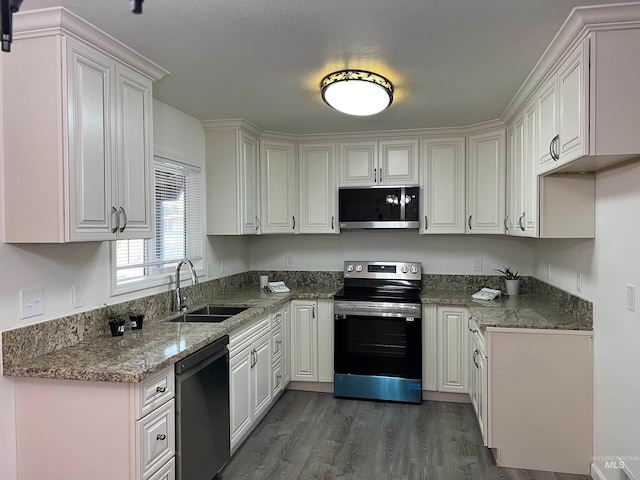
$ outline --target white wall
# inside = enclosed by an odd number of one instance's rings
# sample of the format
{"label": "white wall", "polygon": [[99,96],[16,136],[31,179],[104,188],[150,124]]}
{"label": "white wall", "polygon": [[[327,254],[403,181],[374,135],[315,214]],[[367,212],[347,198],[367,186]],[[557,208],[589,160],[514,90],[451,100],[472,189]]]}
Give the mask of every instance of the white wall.
{"label": "white wall", "polygon": [[[596,175],[596,239],[592,241],[539,241],[534,247],[534,272],[536,277],[545,280],[546,265],[550,262],[552,271],[550,283],[575,293],[575,272],[583,272],[583,295],[594,302],[594,454],[597,464],[596,475],[609,480],[620,480],[620,471],[614,468],[605,468],[605,461],[621,456],[636,479],[640,477],[640,379],[639,371],[640,333],[640,303],[633,312],[626,309],[626,285],[631,284],[640,288],[640,158],[633,163]],[[640,301],[636,292],[636,302]]]}
{"label": "white wall", "polygon": [[[327,270],[342,271],[344,260],[393,260],[422,262],[423,273],[442,274],[481,274],[490,275],[499,274],[492,269],[510,265],[526,276],[532,273],[532,240],[501,236],[463,235],[421,235],[416,231],[355,231],[346,231],[336,235],[262,236],[251,238],[251,270]],[[473,258],[483,258],[483,272],[473,272]],[[285,267],[286,256],[291,256],[292,264],[290,268]]]}

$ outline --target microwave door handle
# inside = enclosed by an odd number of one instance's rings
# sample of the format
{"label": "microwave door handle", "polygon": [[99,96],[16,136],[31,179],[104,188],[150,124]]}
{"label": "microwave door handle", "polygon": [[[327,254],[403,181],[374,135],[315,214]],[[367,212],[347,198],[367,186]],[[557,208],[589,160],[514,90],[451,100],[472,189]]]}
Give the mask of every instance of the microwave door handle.
{"label": "microwave door handle", "polygon": [[403,186],[400,190],[400,220],[404,222],[406,219],[405,211],[406,209],[406,198],[405,189]]}

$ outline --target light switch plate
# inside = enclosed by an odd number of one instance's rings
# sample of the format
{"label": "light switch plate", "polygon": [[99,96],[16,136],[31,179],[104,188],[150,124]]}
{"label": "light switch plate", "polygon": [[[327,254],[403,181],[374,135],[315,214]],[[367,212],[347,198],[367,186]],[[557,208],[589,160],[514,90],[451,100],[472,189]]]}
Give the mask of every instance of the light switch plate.
{"label": "light switch plate", "polygon": [[31,289],[25,289],[20,291],[21,317],[23,319],[44,314],[44,309],[43,288],[33,288]]}
{"label": "light switch plate", "polygon": [[481,272],[483,269],[483,261],[482,257],[477,257],[473,259],[473,271],[476,272]]}
{"label": "light switch plate", "polygon": [[285,267],[292,267],[293,265],[293,257],[291,256],[285,256]]}
{"label": "light switch plate", "polygon": [[626,288],[627,305],[627,309],[631,311],[635,312],[635,286],[630,284],[628,284]]}
{"label": "light switch plate", "polygon": [[82,283],[77,283],[72,286],[72,308],[80,308],[84,306],[84,289]]}

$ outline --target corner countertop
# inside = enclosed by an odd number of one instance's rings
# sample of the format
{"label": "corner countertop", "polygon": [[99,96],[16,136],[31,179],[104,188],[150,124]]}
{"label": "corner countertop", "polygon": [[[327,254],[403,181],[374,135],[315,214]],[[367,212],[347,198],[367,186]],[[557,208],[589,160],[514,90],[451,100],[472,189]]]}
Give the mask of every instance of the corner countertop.
{"label": "corner countertop", "polygon": [[[127,330],[124,336],[114,337],[105,335],[4,367],[5,376],[136,383],[184,358],[238,328],[277,308],[288,300],[303,299],[331,299],[340,287],[318,285],[293,289],[290,293],[278,294],[266,293],[255,287],[241,289],[210,299],[207,303],[221,305],[235,305],[250,306],[247,310],[220,323],[197,323],[169,322],[175,315],[145,323],[142,330]],[[482,329],[494,327],[543,329],[592,330],[592,318],[587,312],[583,315],[574,311],[563,311],[542,295],[524,294],[488,302],[472,300],[470,292],[461,290],[430,291],[423,292],[421,299],[422,304],[462,305],[467,307]]]}
{"label": "corner countertop", "polygon": [[468,308],[470,316],[476,320],[480,328],[484,330],[491,327],[512,328],[575,330],[589,331],[593,329],[592,318],[588,312],[564,311],[557,305],[550,302],[548,297],[541,295],[522,293],[516,296],[502,298],[490,301],[475,300],[471,298],[472,294],[466,291],[449,290],[431,291],[423,293],[421,300],[423,304],[462,305]]}
{"label": "corner countertop", "polygon": [[178,316],[174,314],[165,318],[145,323],[142,330],[127,330],[122,337],[102,336],[40,356],[4,368],[4,375],[23,377],[136,383],[175,363],[238,328],[293,299],[332,298],[339,287],[318,286],[291,290],[291,293],[275,294],[263,292],[257,287],[243,289],[211,299],[208,303],[220,305],[246,305],[251,308],[220,323],[188,323],[167,321]]}

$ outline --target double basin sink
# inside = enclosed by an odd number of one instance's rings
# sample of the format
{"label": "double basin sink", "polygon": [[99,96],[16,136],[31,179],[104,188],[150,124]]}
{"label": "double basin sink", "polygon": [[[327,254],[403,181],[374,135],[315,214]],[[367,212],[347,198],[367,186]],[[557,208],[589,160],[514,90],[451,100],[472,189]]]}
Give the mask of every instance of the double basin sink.
{"label": "double basin sink", "polygon": [[250,308],[249,306],[230,306],[209,305],[189,313],[184,314],[176,318],[169,320],[171,322],[189,322],[212,323],[219,323]]}

